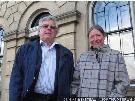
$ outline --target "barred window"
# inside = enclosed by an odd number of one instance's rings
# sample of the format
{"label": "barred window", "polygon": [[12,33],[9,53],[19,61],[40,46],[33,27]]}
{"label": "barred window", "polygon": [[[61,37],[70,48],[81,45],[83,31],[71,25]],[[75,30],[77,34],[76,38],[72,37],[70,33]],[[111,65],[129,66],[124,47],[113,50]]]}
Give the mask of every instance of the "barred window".
{"label": "barred window", "polygon": [[135,81],[135,50],[133,38],[134,38],[132,22],[131,13],[130,2],[128,1],[98,1],[94,3],[92,11],[92,16],[93,24],[97,24],[103,27],[103,28],[107,34],[105,41],[105,44],[109,44],[109,46],[113,49],[119,50],[124,56],[124,57],[127,67],[129,74],[131,80]]}
{"label": "barred window", "polygon": [[1,26],[0,28],[0,73],[1,71],[1,67],[3,56],[4,44],[3,38],[4,32],[4,30]]}
{"label": "barred window", "polygon": [[3,28],[0,27],[0,42],[4,40],[3,39],[4,32]]}

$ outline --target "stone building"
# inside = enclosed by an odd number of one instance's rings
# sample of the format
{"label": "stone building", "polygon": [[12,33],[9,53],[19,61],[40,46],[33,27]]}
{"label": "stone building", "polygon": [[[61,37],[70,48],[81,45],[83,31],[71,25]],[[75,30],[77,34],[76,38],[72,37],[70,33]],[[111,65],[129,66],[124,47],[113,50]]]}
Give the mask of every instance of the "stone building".
{"label": "stone building", "polygon": [[119,50],[123,53],[127,66],[131,81],[131,86],[128,92],[127,96],[135,96],[134,86],[135,82],[135,53],[135,27],[134,22],[135,24],[135,2],[133,1],[127,2],[129,1],[125,1],[117,2],[119,1],[111,2],[105,1],[107,2],[100,1],[96,2],[84,1],[29,1],[0,1],[0,27],[4,32],[4,49],[2,71],[2,78],[1,82],[2,84],[1,88],[2,94],[2,98],[1,96],[2,101],[8,101],[9,81],[13,63],[14,61],[15,54],[18,48],[28,40],[33,40],[38,37],[37,29],[38,29],[38,19],[44,16],[53,15],[57,17],[57,21],[60,29],[58,34],[56,37],[56,41],[62,44],[68,48],[73,52],[74,56],[74,60],[78,59],[80,53],[88,49],[88,45],[87,32],[88,28],[94,24],[98,24],[103,27],[107,34],[106,43],[110,45],[113,48]]}

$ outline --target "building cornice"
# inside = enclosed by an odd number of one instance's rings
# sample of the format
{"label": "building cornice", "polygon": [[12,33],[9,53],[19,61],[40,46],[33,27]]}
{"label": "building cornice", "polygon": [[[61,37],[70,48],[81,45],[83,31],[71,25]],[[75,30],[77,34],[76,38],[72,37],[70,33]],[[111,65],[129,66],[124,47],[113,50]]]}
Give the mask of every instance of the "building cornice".
{"label": "building cornice", "polygon": [[56,16],[57,22],[58,20],[58,25],[60,26],[67,23],[75,22],[79,22],[80,16],[81,18],[81,13],[77,10],[72,10],[74,11],[70,11]]}
{"label": "building cornice", "polygon": [[[81,17],[81,13],[79,11],[75,10],[71,11],[70,11],[56,16],[56,21],[57,19],[58,26],[62,26],[62,25],[70,23],[74,23],[79,22],[79,18]],[[12,31],[7,33],[5,33],[4,37],[4,41],[11,40],[16,38],[20,38],[20,36],[23,37],[29,37],[30,30],[26,29],[28,30],[24,29],[21,29],[23,30],[18,30],[20,31],[16,30]]]}

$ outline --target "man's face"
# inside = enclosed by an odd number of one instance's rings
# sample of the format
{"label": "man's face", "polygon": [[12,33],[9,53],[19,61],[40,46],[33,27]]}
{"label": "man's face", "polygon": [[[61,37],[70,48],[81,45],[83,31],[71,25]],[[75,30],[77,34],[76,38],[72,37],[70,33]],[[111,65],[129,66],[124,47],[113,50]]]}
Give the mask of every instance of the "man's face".
{"label": "man's face", "polygon": [[89,34],[89,42],[92,47],[93,45],[93,48],[99,48],[103,46],[105,37],[103,35],[99,30],[95,29],[93,29]]}
{"label": "man's face", "polygon": [[42,22],[42,26],[40,26],[39,35],[41,40],[47,42],[53,42],[55,37],[57,33],[57,30],[55,21],[51,20],[47,20]]}

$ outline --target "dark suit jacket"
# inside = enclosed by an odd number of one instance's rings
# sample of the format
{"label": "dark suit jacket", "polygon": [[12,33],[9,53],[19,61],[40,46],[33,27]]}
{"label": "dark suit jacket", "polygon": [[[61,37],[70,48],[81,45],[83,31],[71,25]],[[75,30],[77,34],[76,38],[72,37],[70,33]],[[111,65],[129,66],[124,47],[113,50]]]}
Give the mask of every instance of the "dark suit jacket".
{"label": "dark suit jacket", "polygon": [[[20,47],[16,55],[12,71],[10,80],[9,89],[9,101],[23,101],[24,97],[26,97],[30,91],[32,91],[36,82],[41,65],[42,59],[42,54],[41,47],[38,39],[37,41],[32,41],[25,44]],[[70,50],[69,50],[61,45],[57,45],[55,46],[56,50],[56,65],[55,84],[55,88],[54,93],[58,95],[57,96],[58,101],[60,101],[65,97],[69,97],[70,95],[70,89],[72,78],[73,73],[74,69],[73,60],[73,56]]]}

